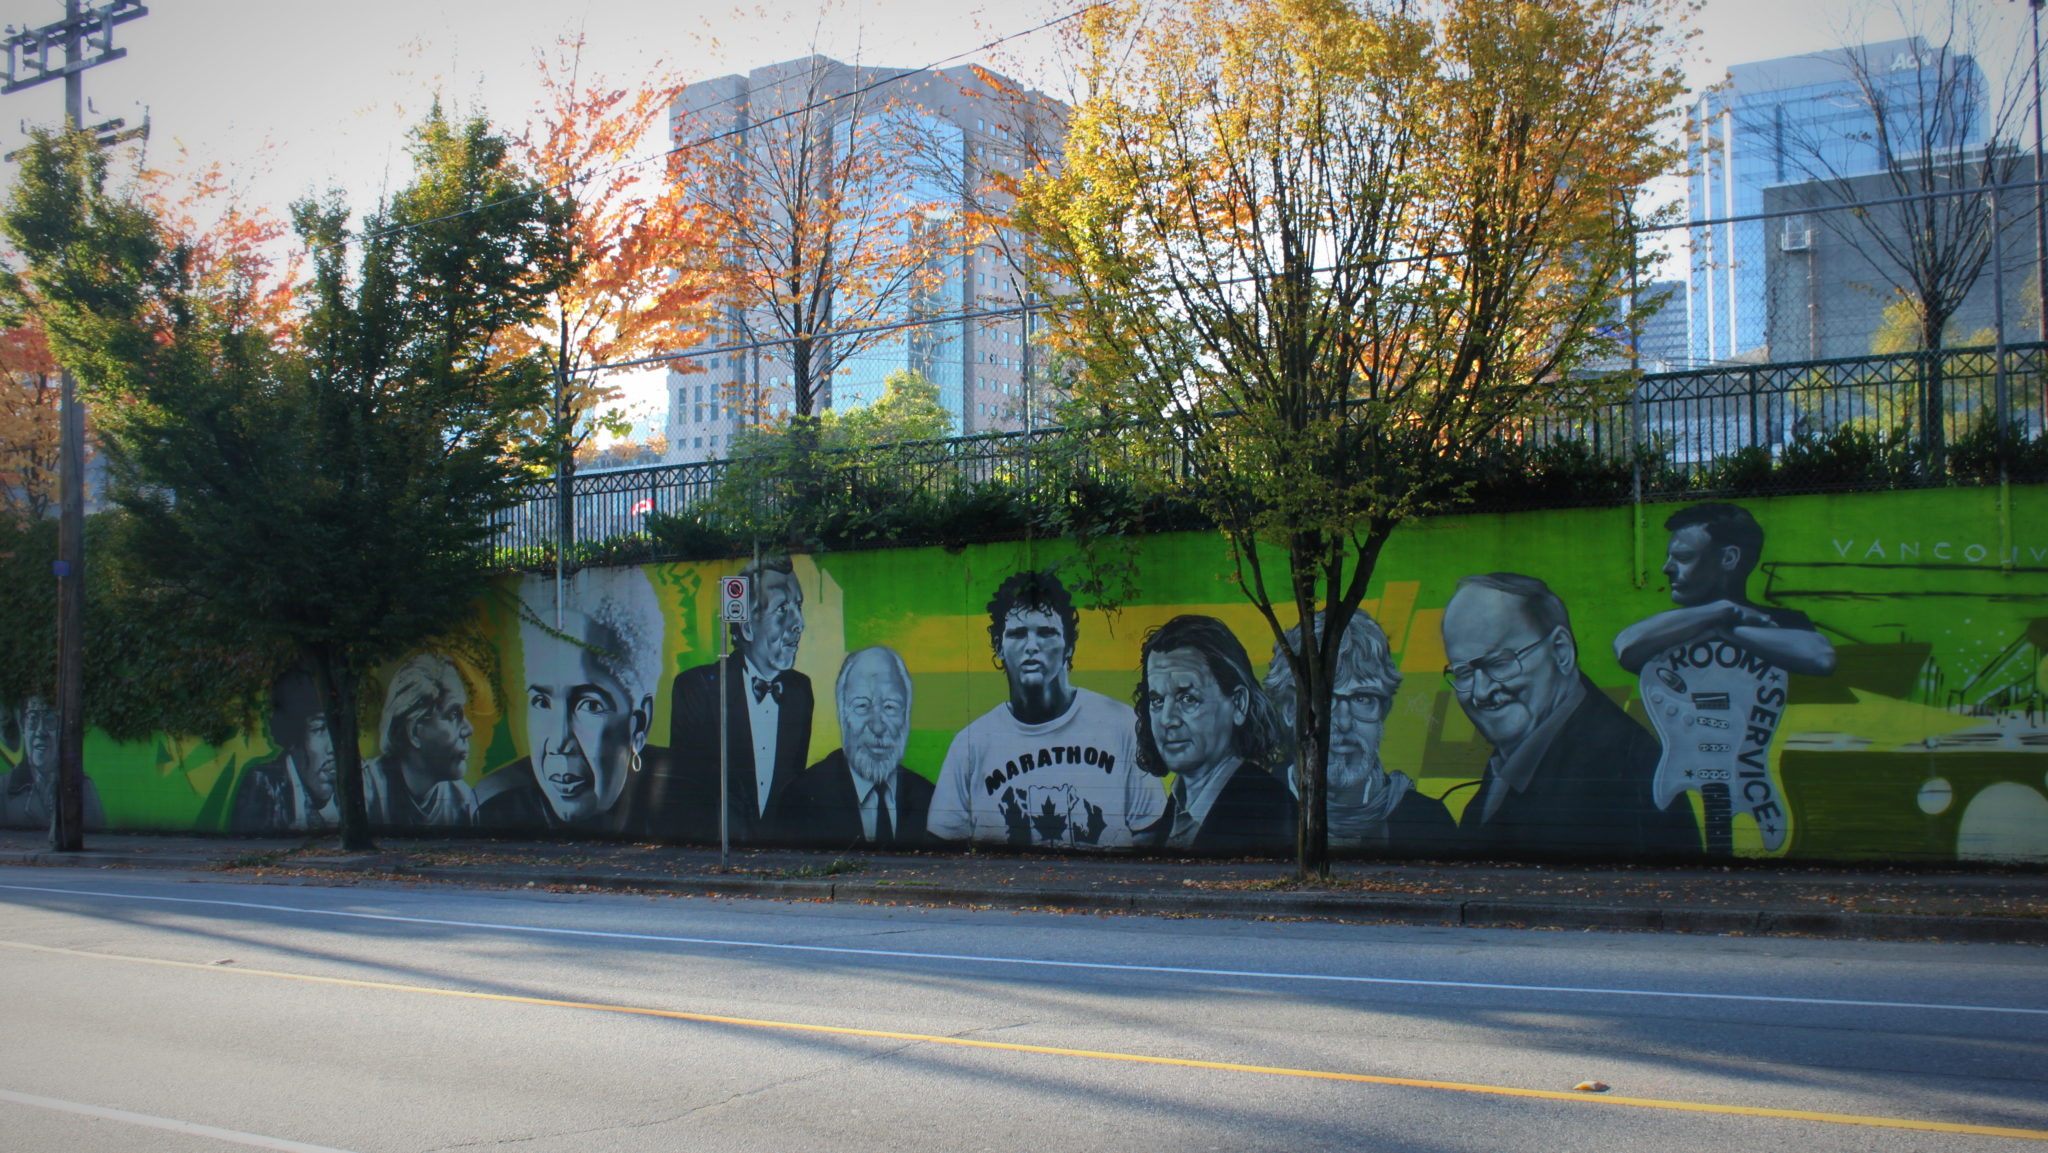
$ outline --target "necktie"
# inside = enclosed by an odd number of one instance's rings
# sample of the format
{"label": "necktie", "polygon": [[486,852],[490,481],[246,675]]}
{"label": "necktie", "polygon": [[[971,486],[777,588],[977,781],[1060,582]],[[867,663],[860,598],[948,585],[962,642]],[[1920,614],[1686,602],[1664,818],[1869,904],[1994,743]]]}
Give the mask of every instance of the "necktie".
{"label": "necktie", "polygon": [[886,784],[876,786],[874,793],[877,803],[877,811],[875,827],[876,832],[875,839],[876,844],[885,844],[893,842],[893,831],[888,798],[888,788]]}
{"label": "necktie", "polygon": [[757,703],[762,701],[772,695],[779,703],[782,699],[783,685],[779,680],[771,680],[758,677],[752,677],[752,690]]}

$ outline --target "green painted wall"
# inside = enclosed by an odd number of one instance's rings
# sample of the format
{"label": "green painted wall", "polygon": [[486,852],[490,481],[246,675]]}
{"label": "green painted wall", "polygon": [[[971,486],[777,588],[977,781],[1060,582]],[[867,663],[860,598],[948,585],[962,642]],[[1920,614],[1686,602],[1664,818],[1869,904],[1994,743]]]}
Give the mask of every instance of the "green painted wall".
{"label": "green painted wall", "polygon": [[[2048,858],[2048,722],[2042,692],[2048,659],[2048,488],[2014,488],[2007,508],[1996,489],[1954,489],[1741,501],[1767,534],[1747,598],[1782,623],[1807,619],[1834,650],[1831,673],[1789,676],[1758,755],[1786,824],[1779,841],[1740,811],[1725,832],[1736,854],[1814,859]],[[1675,606],[1666,587],[1664,518],[1687,505],[1445,517],[1403,527],[1388,545],[1366,605],[1405,681],[1386,706],[1379,762],[1476,829],[1467,808],[1495,753],[1445,678],[1444,612],[1463,576],[1501,571],[1541,578],[1568,608],[1578,671],[1649,733],[1641,683],[1616,660],[1616,635]],[[833,684],[848,653],[879,645],[901,656],[913,688],[900,762],[924,780],[937,780],[959,732],[1009,699],[1009,680],[989,647],[987,602],[1006,576],[1032,569],[1072,575],[1077,562],[1065,544],[1018,542],[962,550],[915,549],[793,557],[804,627],[794,660],[815,701],[802,765],[823,761],[843,744]],[[624,699],[616,716],[564,697],[559,715],[587,725],[585,743],[613,741],[629,776],[619,803],[640,806],[632,821],[586,826],[602,834],[695,836],[715,827],[715,782],[678,767],[716,745],[715,727],[677,723],[672,680],[717,656],[717,578],[740,567],[725,562],[590,571],[570,587],[571,605],[641,604],[659,646],[640,645],[640,670],[572,620],[568,632],[618,660],[586,660],[549,681],[573,696],[579,679],[615,682]],[[527,654],[547,634],[521,622],[520,600],[552,624],[553,585],[530,577],[502,582],[437,650],[461,673],[468,741],[449,814],[525,779],[536,699]],[[1136,599],[1113,612],[1080,611],[1069,682],[1129,705],[1147,631],[1185,613],[1224,621],[1263,675],[1273,643],[1265,623],[1229,582],[1230,554],[1216,534],[1173,534],[1144,541]],[[135,745],[89,736],[85,763],[112,828],[229,830],[245,775],[288,752],[263,731],[215,747],[168,736]],[[16,734],[0,751],[14,772],[8,814],[20,824],[30,742]],[[364,754],[381,754],[386,671],[365,694]],[[1641,764],[1587,764],[1610,794],[1650,786]],[[1673,799],[1700,826],[1709,814],[1700,791]],[[761,824],[750,836],[804,835],[801,827]],[[1147,816],[1152,797],[1102,802]],[[1590,855],[1634,855],[1591,836]],[[1174,779],[1149,779],[1162,811]],[[1589,759],[1620,748],[1611,741],[1584,743]],[[1664,747],[1714,734],[1695,726]],[[1707,712],[1688,711],[1694,726],[1720,724]]]}

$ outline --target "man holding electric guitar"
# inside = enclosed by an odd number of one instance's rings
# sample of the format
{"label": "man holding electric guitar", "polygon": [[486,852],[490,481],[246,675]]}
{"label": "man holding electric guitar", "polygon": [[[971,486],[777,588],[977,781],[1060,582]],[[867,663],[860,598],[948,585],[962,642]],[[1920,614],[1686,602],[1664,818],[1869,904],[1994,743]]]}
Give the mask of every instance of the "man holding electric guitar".
{"label": "man holding electric guitar", "polygon": [[1769,750],[1787,699],[1787,674],[1830,676],[1835,666],[1835,649],[1805,615],[1789,609],[1759,606],[1747,598],[1747,580],[1758,564],[1764,531],[1747,509],[1721,501],[1687,507],[1665,521],[1670,541],[1663,569],[1675,607],[1627,628],[1614,640],[1617,662],[1640,677],[1641,694],[1663,749],[1653,784],[1654,800],[1665,807],[1691,789],[1702,793],[1707,854],[1726,857],[1732,850],[1733,815],[1737,807],[1752,816],[1765,850],[1778,850],[1788,836],[1790,821],[1769,767]]}

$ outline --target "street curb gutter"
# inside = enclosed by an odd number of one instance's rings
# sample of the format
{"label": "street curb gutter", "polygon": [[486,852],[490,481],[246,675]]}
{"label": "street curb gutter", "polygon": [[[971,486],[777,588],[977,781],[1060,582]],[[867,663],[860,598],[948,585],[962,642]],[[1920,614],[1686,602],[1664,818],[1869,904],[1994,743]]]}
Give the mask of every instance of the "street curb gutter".
{"label": "street curb gutter", "polygon": [[[1076,910],[1140,914],[1324,919],[1465,927],[1530,927],[1893,940],[1941,940],[1980,943],[2048,944],[2048,920],[1999,916],[1682,908],[1374,895],[1139,890],[1132,892],[1002,886],[982,889],[963,885],[719,876],[654,876],[438,866],[410,867],[375,858],[295,859],[291,867],[503,887],[657,892],[669,894],[832,902]],[[0,852],[0,864],[217,870],[219,858],[181,854]]]}

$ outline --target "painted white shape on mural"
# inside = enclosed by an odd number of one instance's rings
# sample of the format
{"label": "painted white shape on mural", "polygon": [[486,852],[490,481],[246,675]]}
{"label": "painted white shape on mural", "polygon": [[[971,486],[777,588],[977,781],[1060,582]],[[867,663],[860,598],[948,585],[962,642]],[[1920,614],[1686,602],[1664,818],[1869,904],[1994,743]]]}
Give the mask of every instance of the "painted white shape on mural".
{"label": "painted white shape on mural", "polygon": [[1956,852],[1959,859],[2011,861],[2048,861],[2048,796],[2025,785],[2004,781],[1984,788],[1975,796],[1965,810],[1960,823]]}

